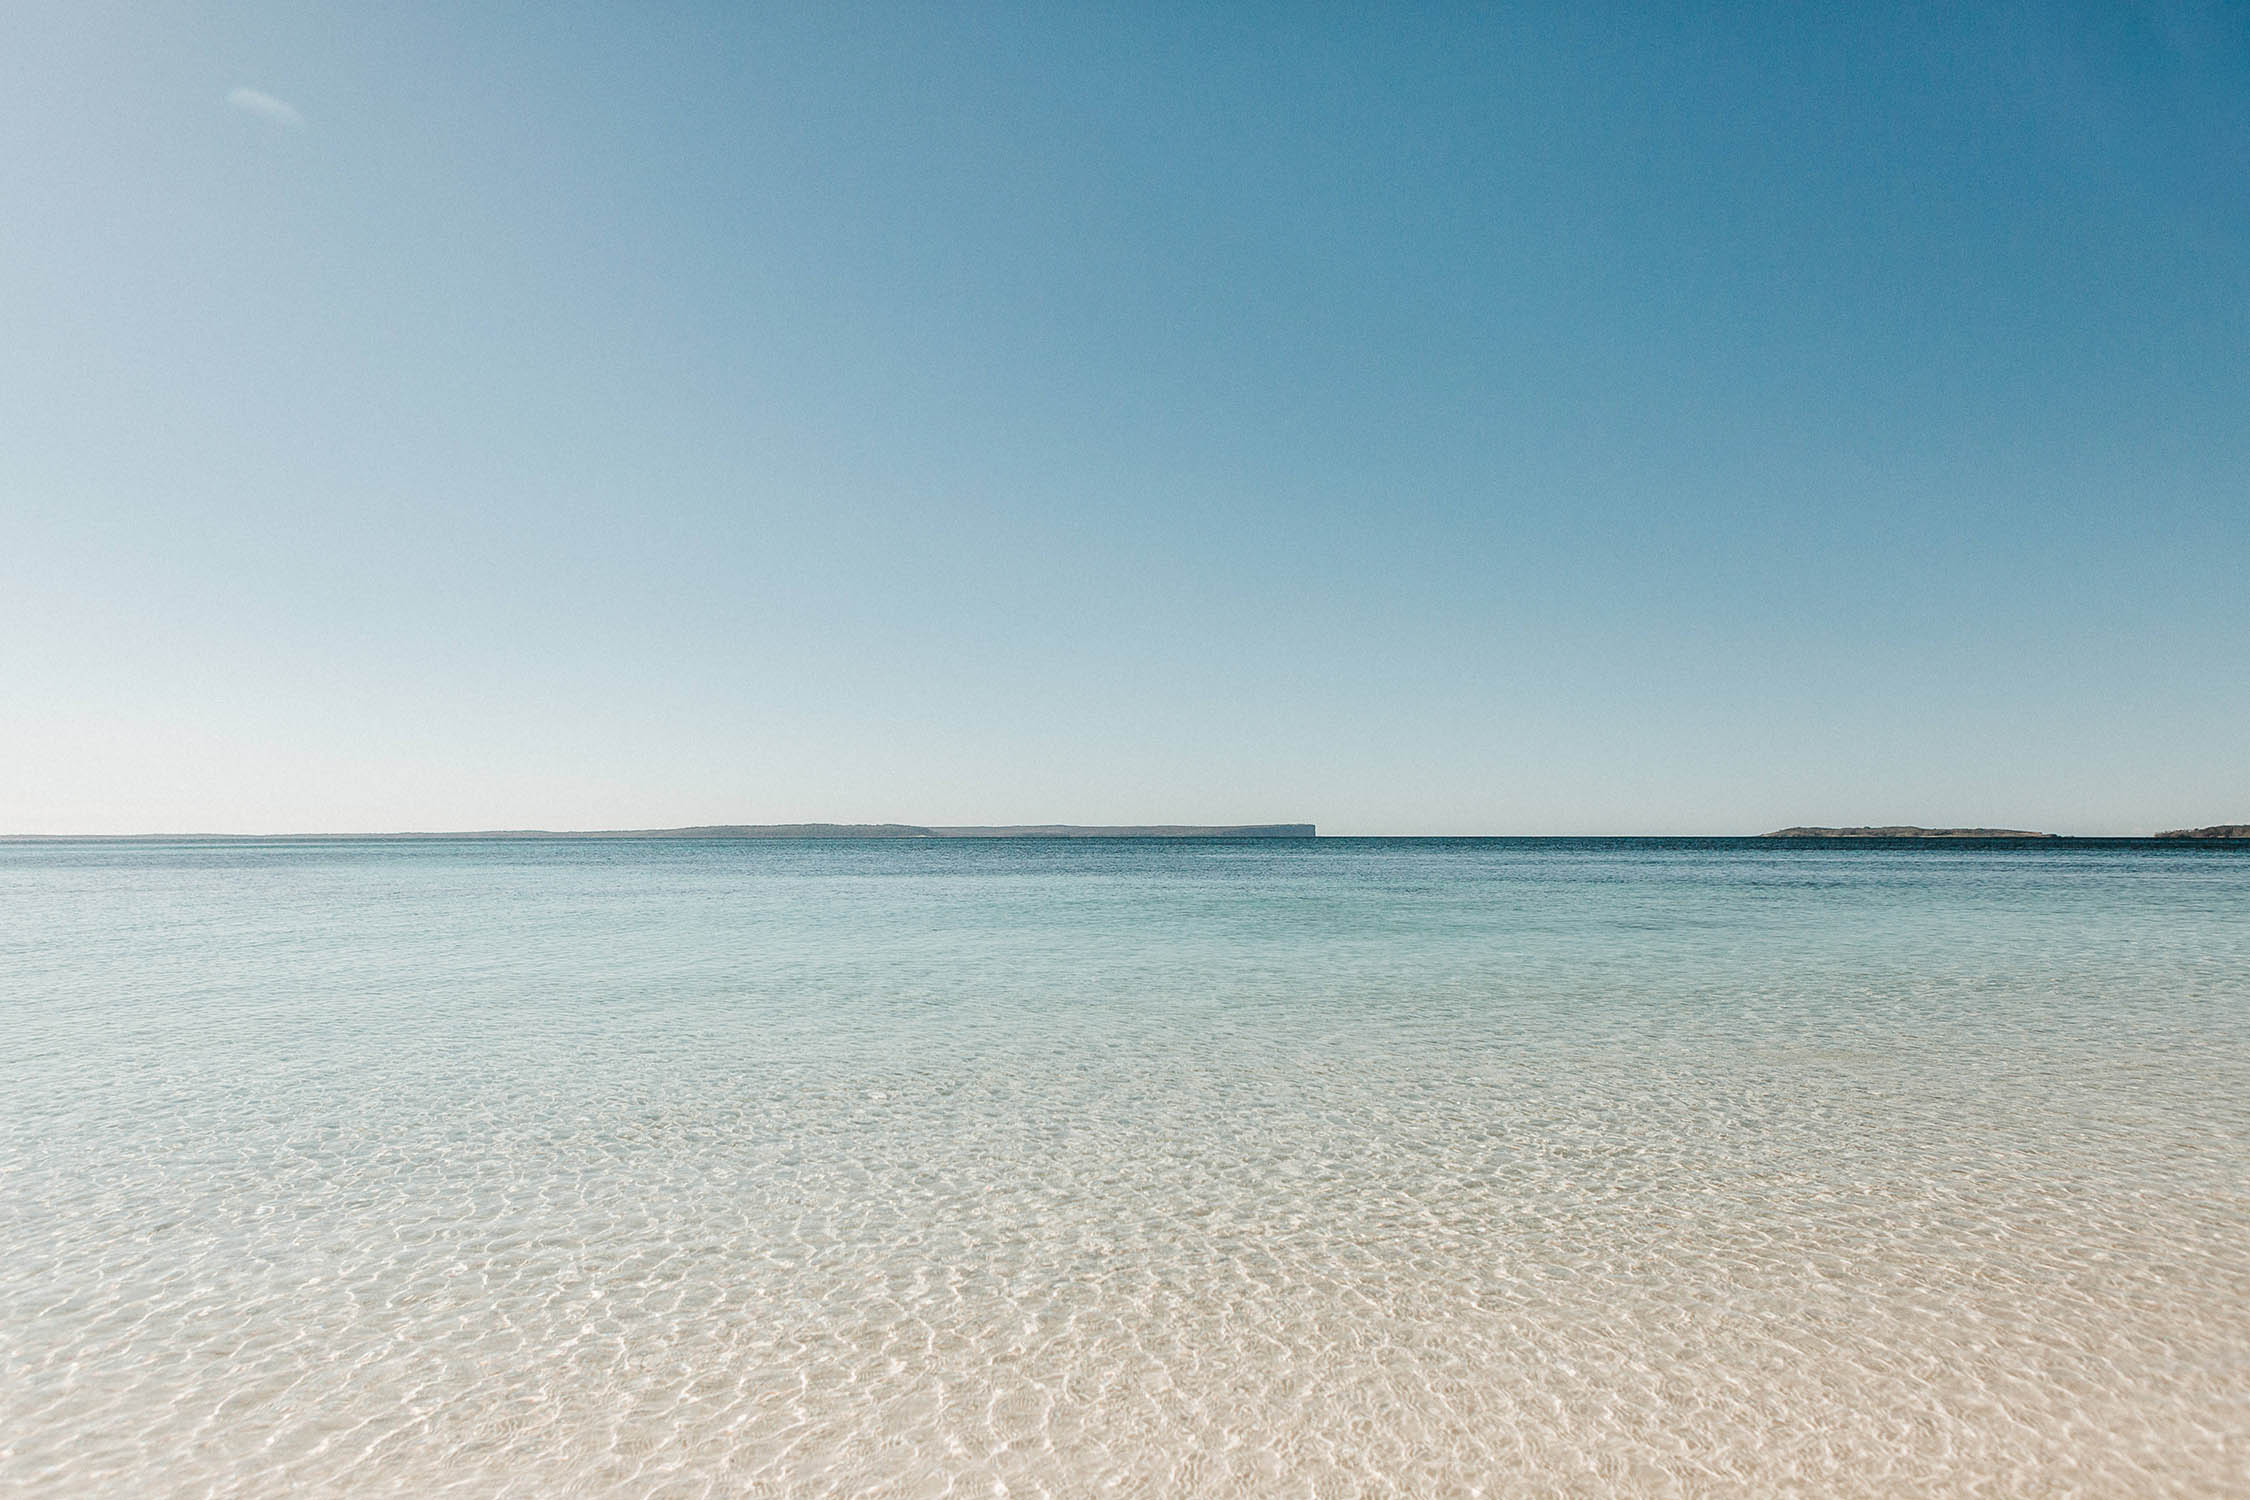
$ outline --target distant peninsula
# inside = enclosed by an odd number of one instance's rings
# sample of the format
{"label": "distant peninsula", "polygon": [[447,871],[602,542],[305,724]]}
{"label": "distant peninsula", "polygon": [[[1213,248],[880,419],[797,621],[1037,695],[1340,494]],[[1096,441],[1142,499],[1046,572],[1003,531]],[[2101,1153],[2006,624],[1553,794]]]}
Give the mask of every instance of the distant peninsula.
{"label": "distant peninsula", "polygon": [[[896,824],[793,823],[764,825],[710,825],[656,829],[608,830],[559,830],[525,829],[357,834],[240,834],[99,836],[95,838],[283,843],[328,841],[337,839],[410,841],[571,839],[576,840],[855,840],[1008,839],[1031,840],[1120,839],[1310,839],[1316,836],[1315,824],[1075,826],[1071,825],[928,826]],[[9,835],[0,842],[54,842],[59,836]]]}
{"label": "distant peninsula", "polygon": [[1305,839],[1316,837],[1314,824],[1208,825],[1059,825],[922,826],[918,825],[805,823],[769,825],[723,825],[582,835],[588,837],[723,839],[948,839],[975,838],[988,839],[1220,838]]}
{"label": "distant peninsula", "polygon": [[2229,825],[2215,825],[2193,829],[2170,830],[2157,833],[2152,837],[2165,840],[2250,840],[2250,824],[2233,824]]}
{"label": "distant peninsula", "polygon": [[1913,826],[1811,827],[1799,825],[1761,835],[1766,838],[1963,839],[2054,839],[2062,836],[2049,833],[2021,830],[1986,828],[1929,828]]}

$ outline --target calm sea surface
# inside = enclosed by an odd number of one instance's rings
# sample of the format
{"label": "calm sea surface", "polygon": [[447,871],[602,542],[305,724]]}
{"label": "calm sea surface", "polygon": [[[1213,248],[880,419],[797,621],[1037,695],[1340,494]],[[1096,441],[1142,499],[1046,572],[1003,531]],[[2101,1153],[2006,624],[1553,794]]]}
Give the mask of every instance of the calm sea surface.
{"label": "calm sea surface", "polygon": [[702,843],[566,842],[0,845],[0,1494],[12,1496],[457,1495],[2250,1495],[2250,850],[2184,847],[1780,846],[1759,842]]}

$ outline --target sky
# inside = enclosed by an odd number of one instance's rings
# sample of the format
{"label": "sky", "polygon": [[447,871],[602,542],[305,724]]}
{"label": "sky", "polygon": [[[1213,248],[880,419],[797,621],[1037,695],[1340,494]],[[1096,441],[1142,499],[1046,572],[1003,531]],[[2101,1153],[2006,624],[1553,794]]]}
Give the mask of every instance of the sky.
{"label": "sky", "polygon": [[759,821],[1317,822],[1324,833],[1746,833],[1796,823],[1994,825],[2109,834],[2250,818],[2250,9],[2243,6],[617,5],[13,4],[0,13],[0,833],[628,827]]}

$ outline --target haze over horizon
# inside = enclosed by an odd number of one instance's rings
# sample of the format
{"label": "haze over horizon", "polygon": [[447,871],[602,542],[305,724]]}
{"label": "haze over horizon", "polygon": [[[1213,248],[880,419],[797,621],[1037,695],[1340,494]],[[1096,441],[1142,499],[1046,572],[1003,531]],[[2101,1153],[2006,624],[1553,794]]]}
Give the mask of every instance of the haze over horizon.
{"label": "haze over horizon", "polygon": [[1994,7],[1975,14],[1438,7],[1379,17],[1288,10],[498,6],[461,15],[306,5],[30,4],[0,21],[0,833],[268,832],[800,822],[1318,824],[1325,833],[1756,833],[1796,824],[1978,826],[2119,835],[2250,819],[2250,27],[2227,5]]}

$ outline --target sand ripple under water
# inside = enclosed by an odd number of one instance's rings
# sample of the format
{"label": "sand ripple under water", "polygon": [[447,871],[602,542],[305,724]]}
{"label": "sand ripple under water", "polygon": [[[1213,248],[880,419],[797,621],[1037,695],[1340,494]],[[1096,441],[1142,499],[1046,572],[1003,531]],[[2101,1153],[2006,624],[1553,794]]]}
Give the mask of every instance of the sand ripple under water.
{"label": "sand ripple under water", "polygon": [[334,862],[282,872],[221,862],[10,867],[9,1005],[30,1045],[0,1068],[0,1495],[2218,1495],[2250,1493],[2250,985],[2230,907],[2250,864],[2092,872],[1955,863],[1787,895],[1775,858],[1682,897],[1701,865],[1550,871],[1513,864],[1337,870],[1076,851],[1072,864],[879,868],[664,857],[647,871],[611,850],[584,867]]}

